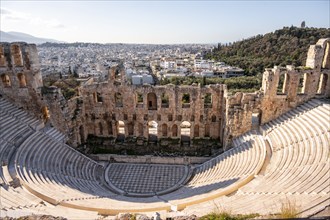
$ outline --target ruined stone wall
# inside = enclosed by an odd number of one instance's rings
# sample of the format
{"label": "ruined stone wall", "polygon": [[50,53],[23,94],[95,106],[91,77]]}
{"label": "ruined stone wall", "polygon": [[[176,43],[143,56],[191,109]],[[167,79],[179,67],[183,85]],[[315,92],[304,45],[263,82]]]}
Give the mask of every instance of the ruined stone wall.
{"label": "ruined stone wall", "polygon": [[306,67],[300,68],[296,68],[292,66],[287,66],[286,68],[276,67],[270,69],[266,69],[263,75],[262,87],[259,92],[253,94],[243,93],[237,93],[232,96],[226,96],[226,128],[224,132],[224,139],[223,146],[229,147],[231,140],[236,137],[252,129],[257,129],[259,125],[264,124],[276,118],[299,105],[313,98],[330,98],[330,39],[320,39],[316,45],[311,45],[306,62]]}
{"label": "ruined stone wall", "polygon": [[[113,136],[118,136],[118,122],[121,121],[125,123],[125,137],[140,137],[149,138],[148,126],[148,122],[154,121],[158,124],[157,131],[157,138],[180,138],[181,129],[180,126],[184,121],[190,122],[190,138],[207,137],[215,139],[221,138],[220,129],[224,111],[223,100],[224,85],[212,85],[203,87],[197,86],[177,86],[173,85],[159,86],[152,86],[148,85],[138,86],[128,85],[122,81],[118,81],[110,75],[109,83],[96,83],[82,87],[82,95],[84,102],[84,109],[86,122],[84,128],[85,133],[106,137]],[[189,100],[183,103],[183,96],[188,96]],[[206,96],[209,101],[205,104],[204,99]],[[113,68],[110,72],[115,72]],[[162,101],[167,99],[167,102]]]}
{"label": "ruined stone wall", "polygon": [[[0,94],[36,116],[44,120],[69,136],[69,143],[76,146],[84,142],[89,134],[100,137],[129,138],[141,138],[145,140],[168,138],[180,139],[189,134],[188,139],[206,138],[219,140],[225,148],[229,148],[232,139],[252,129],[258,129],[260,125],[268,122],[314,97],[319,98],[330,97],[330,39],[320,39],[317,44],[310,47],[306,63],[306,67],[298,68],[291,66],[285,68],[277,67],[265,70],[260,91],[253,93],[237,93],[229,96],[225,85],[217,85],[201,86],[197,85],[187,86],[168,85],[164,86],[152,86],[148,85],[138,86],[130,85],[125,76],[122,65],[110,69],[108,82],[94,83],[91,79],[79,88],[78,96],[66,101],[60,90],[55,87],[44,88],[43,85],[36,46],[32,44],[20,43],[0,43]],[[157,135],[151,136],[149,130],[149,124],[152,120],[157,123]],[[189,122],[190,129],[181,128],[182,122]],[[119,128],[119,122],[124,123],[123,128]],[[45,117],[45,112],[49,112],[49,118]],[[120,135],[120,129],[126,131]]]}
{"label": "ruined stone wall", "polygon": [[42,118],[42,108],[44,105],[41,100],[41,88],[43,85],[42,77],[40,73],[40,65],[36,45],[23,43],[0,43],[0,94],[33,114],[38,118]]}

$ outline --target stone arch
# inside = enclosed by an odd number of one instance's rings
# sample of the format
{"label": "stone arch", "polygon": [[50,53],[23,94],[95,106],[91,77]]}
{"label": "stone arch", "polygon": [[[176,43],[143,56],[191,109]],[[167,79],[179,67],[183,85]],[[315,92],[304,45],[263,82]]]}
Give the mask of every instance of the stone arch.
{"label": "stone arch", "polygon": [[117,121],[116,125],[117,135],[117,139],[120,140],[124,140],[125,138],[125,125],[124,121]]}
{"label": "stone arch", "polygon": [[4,47],[2,46],[0,46],[0,66],[5,66],[6,61],[5,58],[4,51]]}
{"label": "stone arch", "polygon": [[148,139],[154,141],[158,140],[157,139],[158,129],[158,123],[155,121],[149,121],[148,124]]}
{"label": "stone arch", "polygon": [[182,94],[182,100],[181,98],[182,108],[190,108],[190,106],[191,98],[189,93],[186,93]]}
{"label": "stone arch", "polygon": [[330,41],[328,41],[324,44],[326,44],[325,47],[324,55],[322,63],[322,68],[325,69],[330,69]]}
{"label": "stone arch", "polygon": [[195,125],[194,126],[194,137],[199,137],[199,125],[197,124]]}
{"label": "stone arch", "polygon": [[307,75],[305,72],[304,74],[300,74],[298,77],[297,86],[297,94],[304,94],[305,92],[305,87],[306,89],[305,84],[307,79]]}
{"label": "stone arch", "polygon": [[143,98],[143,94],[139,93],[136,93],[136,107],[143,107],[143,101],[144,103]]}
{"label": "stone arch", "polygon": [[178,126],[175,124],[174,123],[171,130],[172,132],[172,137],[177,137],[178,135]]}
{"label": "stone arch", "polygon": [[288,89],[290,78],[289,74],[285,73],[281,74],[280,74],[277,86],[277,95],[286,95],[288,91]]}
{"label": "stone arch", "polygon": [[113,133],[112,123],[110,120],[107,124],[108,128],[108,135],[111,135],[112,137]]}
{"label": "stone arch", "polygon": [[103,135],[103,127],[102,122],[99,122],[98,124],[99,130],[99,134],[102,135]]}
{"label": "stone arch", "polygon": [[211,108],[212,106],[212,94],[210,93],[206,93],[204,97],[204,108]]}
{"label": "stone arch", "polygon": [[122,94],[118,92],[116,92],[115,95],[115,103],[116,107],[123,107],[123,103]]}
{"label": "stone arch", "polygon": [[81,143],[85,142],[85,133],[83,125],[82,124],[79,128],[80,142]]}
{"label": "stone arch", "polygon": [[10,78],[8,74],[2,74],[1,76],[1,80],[5,88],[6,87],[10,87],[11,86],[11,82]]}
{"label": "stone arch", "polygon": [[97,98],[97,102],[102,103],[103,101],[103,96],[102,98],[101,93],[97,92],[96,94]]}
{"label": "stone arch", "polygon": [[323,72],[320,76],[318,87],[317,94],[324,95],[326,91],[328,80],[328,76],[329,78],[328,74],[324,73]]}
{"label": "stone arch", "polygon": [[260,125],[261,119],[262,113],[261,115],[261,110],[257,110],[252,112],[251,125],[253,129],[257,129]]}
{"label": "stone arch", "polygon": [[183,121],[180,126],[180,130],[181,140],[184,141],[190,141],[191,125],[191,123],[187,121]]}
{"label": "stone arch", "polygon": [[157,98],[156,94],[152,92],[153,93],[148,93],[147,98],[147,100],[148,110],[157,110]]}
{"label": "stone arch", "polygon": [[211,117],[211,121],[214,122],[216,122],[217,118],[216,119],[216,115],[212,115]]}
{"label": "stone arch", "polygon": [[167,137],[168,136],[168,132],[167,131],[168,127],[167,124],[163,123],[165,124],[162,124],[162,135],[163,137]]}
{"label": "stone arch", "polygon": [[15,66],[23,66],[23,63],[21,50],[20,46],[15,44],[12,44],[11,47],[11,52],[13,60],[13,62]]}
{"label": "stone arch", "polygon": [[162,93],[161,100],[161,107],[164,108],[168,108],[169,106],[169,98],[167,94],[166,93]]}
{"label": "stone arch", "polygon": [[26,82],[26,78],[24,73],[18,73],[17,76],[19,83],[19,87],[22,87],[20,88],[25,87],[26,87],[27,83]]}

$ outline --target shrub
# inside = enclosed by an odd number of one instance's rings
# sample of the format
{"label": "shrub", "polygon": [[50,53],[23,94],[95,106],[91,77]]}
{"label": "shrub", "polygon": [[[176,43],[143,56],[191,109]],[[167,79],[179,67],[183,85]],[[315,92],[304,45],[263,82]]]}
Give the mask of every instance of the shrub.
{"label": "shrub", "polygon": [[281,206],[280,213],[278,217],[284,219],[295,218],[299,217],[299,208],[294,200],[292,200],[286,199],[286,200],[281,202]]}

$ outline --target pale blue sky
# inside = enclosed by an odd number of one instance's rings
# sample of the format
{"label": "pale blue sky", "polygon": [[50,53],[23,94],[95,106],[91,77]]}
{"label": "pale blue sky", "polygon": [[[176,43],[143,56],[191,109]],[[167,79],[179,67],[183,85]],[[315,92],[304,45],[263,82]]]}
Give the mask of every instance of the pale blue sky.
{"label": "pale blue sky", "polygon": [[319,1],[315,0],[306,1],[85,1],[26,1],[0,0],[1,16],[0,29],[4,31],[19,31],[41,37],[52,38],[69,42],[130,43],[207,43],[230,42],[253,36],[257,34],[264,34],[286,26],[300,26],[302,21],[306,21],[306,26],[330,28],[330,0]]}

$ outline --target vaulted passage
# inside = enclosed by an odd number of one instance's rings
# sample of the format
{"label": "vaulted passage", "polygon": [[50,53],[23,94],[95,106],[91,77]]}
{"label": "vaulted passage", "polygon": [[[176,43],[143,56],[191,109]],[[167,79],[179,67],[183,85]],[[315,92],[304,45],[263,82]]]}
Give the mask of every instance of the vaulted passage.
{"label": "vaulted passage", "polygon": [[148,93],[147,98],[148,110],[157,110],[157,97],[155,93]]}
{"label": "vaulted passage", "polygon": [[190,140],[190,135],[191,123],[187,121],[183,121],[180,126],[181,136],[181,141],[185,142],[189,142]]}
{"label": "vaulted passage", "polygon": [[148,128],[149,140],[153,141],[157,141],[158,125],[159,124],[155,121],[149,121],[148,124]]}
{"label": "vaulted passage", "polygon": [[125,138],[125,123],[122,121],[118,121],[117,124],[117,140],[123,141]]}
{"label": "vaulted passage", "polygon": [[11,85],[11,81],[8,75],[6,74],[2,74],[1,77],[2,85],[3,83],[4,87],[10,87]]}

